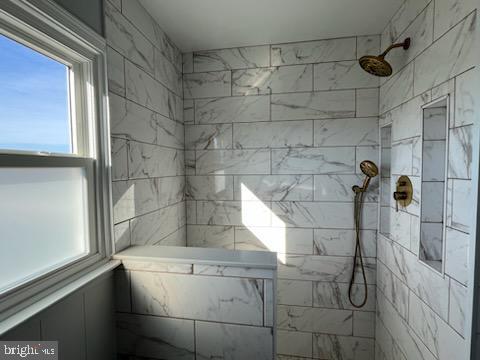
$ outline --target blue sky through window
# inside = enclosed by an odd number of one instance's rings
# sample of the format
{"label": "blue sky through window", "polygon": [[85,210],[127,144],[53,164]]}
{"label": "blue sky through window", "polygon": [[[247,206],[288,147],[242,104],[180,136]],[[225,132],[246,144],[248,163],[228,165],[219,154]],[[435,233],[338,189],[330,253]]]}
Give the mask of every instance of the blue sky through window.
{"label": "blue sky through window", "polygon": [[68,102],[68,81],[67,66],[37,52],[0,34],[0,149],[39,151],[71,153],[70,120]]}

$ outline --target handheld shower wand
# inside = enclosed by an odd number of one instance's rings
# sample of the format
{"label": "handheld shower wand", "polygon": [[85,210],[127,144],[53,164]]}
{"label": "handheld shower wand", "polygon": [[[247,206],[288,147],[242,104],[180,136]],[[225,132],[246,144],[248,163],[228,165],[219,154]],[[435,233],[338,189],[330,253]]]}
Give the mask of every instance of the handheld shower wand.
{"label": "handheld shower wand", "polygon": [[[355,192],[354,205],[355,240],[355,252],[353,261],[352,274],[349,285],[349,289],[348,293],[350,302],[354,307],[359,308],[363,307],[366,303],[368,298],[368,290],[365,271],[362,254],[360,234],[361,214],[364,193],[366,192],[372,178],[378,175],[378,168],[372,161],[366,160],[361,162],[360,167],[361,171],[366,175],[361,188],[356,185],[351,188]],[[364,289],[364,297],[361,303],[358,304],[353,301],[353,287],[355,279],[357,264],[357,259],[358,259],[362,273]]]}

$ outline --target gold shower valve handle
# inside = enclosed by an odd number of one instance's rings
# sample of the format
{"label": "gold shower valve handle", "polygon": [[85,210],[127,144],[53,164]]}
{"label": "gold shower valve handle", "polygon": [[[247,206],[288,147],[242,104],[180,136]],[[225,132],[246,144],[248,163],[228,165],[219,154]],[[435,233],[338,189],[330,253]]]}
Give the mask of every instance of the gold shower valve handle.
{"label": "gold shower valve handle", "polygon": [[398,213],[398,204],[402,205],[403,208],[411,204],[413,197],[413,187],[411,182],[408,176],[400,176],[401,177],[397,180],[396,187],[396,191],[393,193],[393,197],[396,203],[396,210]]}

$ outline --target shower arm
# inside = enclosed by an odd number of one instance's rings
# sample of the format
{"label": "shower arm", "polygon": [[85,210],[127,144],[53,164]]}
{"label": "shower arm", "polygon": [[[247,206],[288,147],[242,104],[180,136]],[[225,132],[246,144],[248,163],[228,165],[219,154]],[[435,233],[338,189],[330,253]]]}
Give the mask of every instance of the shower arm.
{"label": "shower arm", "polygon": [[382,58],[383,58],[393,49],[399,47],[403,47],[405,50],[409,48],[410,46],[410,38],[406,38],[404,42],[400,43],[393,44],[388,47],[383,53],[378,56]]}

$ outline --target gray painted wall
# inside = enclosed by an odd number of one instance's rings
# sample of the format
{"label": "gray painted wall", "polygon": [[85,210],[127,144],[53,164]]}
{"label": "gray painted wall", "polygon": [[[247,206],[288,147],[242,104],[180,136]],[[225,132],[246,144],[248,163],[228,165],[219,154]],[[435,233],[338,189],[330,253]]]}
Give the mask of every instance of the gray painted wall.
{"label": "gray painted wall", "polygon": [[54,0],[57,3],[63,7],[68,11],[77,17],[93,29],[99,34],[103,35],[103,1],[101,0]]}
{"label": "gray painted wall", "polygon": [[112,271],[105,276],[99,278],[23,323],[0,338],[2,340],[35,341],[39,340],[52,341],[59,341],[59,360],[102,360],[115,359],[114,299],[114,285]]}

